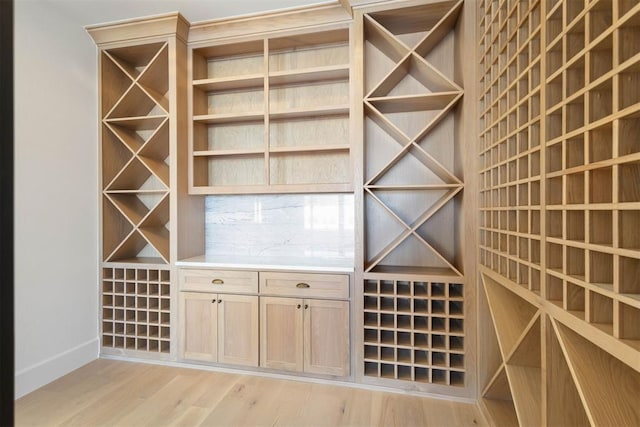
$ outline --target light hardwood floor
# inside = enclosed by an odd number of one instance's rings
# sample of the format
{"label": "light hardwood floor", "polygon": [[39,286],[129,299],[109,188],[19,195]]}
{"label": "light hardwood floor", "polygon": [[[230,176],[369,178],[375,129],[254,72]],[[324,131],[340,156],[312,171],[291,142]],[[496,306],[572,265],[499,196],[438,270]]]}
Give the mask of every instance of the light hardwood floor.
{"label": "light hardwood floor", "polygon": [[465,426],[486,425],[476,405],[344,387],[173,367],[99,359],[16,401],[16,426],[80,425],[149,426],[174,425],[186,426],[209,425],[234,426],[367,426],[382,425],[405,426]]}

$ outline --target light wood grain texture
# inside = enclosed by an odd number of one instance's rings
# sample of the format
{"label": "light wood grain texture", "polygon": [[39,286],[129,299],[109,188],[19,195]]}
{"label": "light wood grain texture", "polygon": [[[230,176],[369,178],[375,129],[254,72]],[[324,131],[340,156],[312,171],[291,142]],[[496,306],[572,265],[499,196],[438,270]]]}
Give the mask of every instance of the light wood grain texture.
{"label": "light wood grain texture", "polygon": [[215,269],[197,269],[179,268],[179,276],[180,290],[185,291],[220,293],[244,293],[254,294],[258,292],[258,272],[252,271],[219,270]]}
{"label": "light wood grain texture", "polygon": [[303,298],[326,298],[347,299],[349,296],[349,275],[313,274],[291,273],[269,272],[260,272],[260,291],[261,295],[285,296]]}
{"label": "light wood grain texture", "polygon": [[[637,392],[640,388],[640,374],[604,351],[596,347],[587,340],[558,322],[553,322],[554,329],[558,336],[560,344],[583,402],[590,421],[596,425],[636,425],[640,423],[640,409],[637,404]],[[616,396],[615,400],[609,397]]]}
{"label": "light wood grain texture", "polygon": [[548,425],[553,426],[578,425],[589,425],[589,420],[584,409],[582,402],[572,378],[571,374],[561,347],[555,332],[549,323],[545,339],[547,340],[546,351],[547,368],[545,381],[547,398],[547,412],[546,416]]}
{"label": "light wood grain texture", "polygon": [[90,425],[168,425],[185,426],[208,425],[267,425],[328,426],[410,425],[437,426],[447,425],[466,426],[486,425],[478,410],[474,405],[321,384],[309,384],[291,381],[107,360],[97,360],[64,377],[16,401],[16,426],[77,424]]}
{"label": "light wood grain texture", "polygon": [[349,301],[332,301],[304,299],[304,371],[309,373],[334,375],[344,377],[350,374]]}
{"label": "light wood grain texture", "polygon": [[219,307],[216,294],[184,292],[180,294],[180,322],[182,326],[181,337],[182,347],[180,353],[182,358],[187,359],[217,362],[218,358],[218,317]]}
{"label": "light wood grain texture", "polygon": [[260,297],[260,366],[263,367],[302,372],[304,360],[303,347],[304,333],[302,299],[271,297]]}
{"label": "light wood grain texture", "polygon": [[237,365],[258,366],[259,358],[259,305],[257,296],[218,294],[218,300],[220,301],[218,311],[218,362]]}

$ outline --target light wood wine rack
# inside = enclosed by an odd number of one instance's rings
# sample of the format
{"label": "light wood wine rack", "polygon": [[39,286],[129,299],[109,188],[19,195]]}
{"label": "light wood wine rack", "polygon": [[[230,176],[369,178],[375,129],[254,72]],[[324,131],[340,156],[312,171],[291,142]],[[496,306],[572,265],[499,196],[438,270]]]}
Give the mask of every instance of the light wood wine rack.
{"label": "light wood wine rack", "polygon": [[170,262],[168,225],[169,219],[169,108],[168,46],[165,41],[103,50],[100,55],[102,85],[101,100],[102,122],[103,260],[107,262],[144,262],[166,264]]}
{"label": "light wood wine rack", "polygon": [[377,280],[367,279],[364,284],[364,373],[368,376],[436,384],[458,386],[464,384],[465,369],[464,360],[464,293],[463,285],[459,283],[389,280],[381,278]]}
{"label": "light wood wine rack", "polygon": [[375,7],[361,11],[355,18],[361,23],[363,62],[363,136],[364,140],[362,189],[363,229],[364,235],[362,284],[363,288],[363,382],[462,395],[469,382],[467,358],[464,261],[457,241],[460,231],[463,182],[459,169],[460,141],[456,136],[463,90],[457,82],[456,44],[461,43],[456,28],[463,1],[446,1],[395,8]]}
{"label": "light wood wine rack", "polygon": [[171,337],[171,290],[170,271],[165,269],[147,268],[128,268],[121,266],[119,267],[103,268],[102,295],[102,346],[109,348],[150,352],[169,353]]}
{"label": "light wood wine rack", "polygon": [[633,399],[640,383],[640,138],[640,3],[628,0],[480,0],[480,183],[480,261],[487,301],[480,319],[481,327],[492,320],[497,335],[480,337],[487,347],[499,347],[499,353],[488,348],[481,350],[481,383],[485,407],[497,424],[544,425],[639,425],[640,411]]}
{"label": "light wood wine rack", "polygon": [[193,70],[191,90],[193,125],[191,130],[190,189],[193,194],[301,192],[336,192],[352,190],[352,168],[350,138],[350,61],[349,28],[344,24],[332,28],[287,36],[274,36],[233,43],[196,46],[190,51]]}

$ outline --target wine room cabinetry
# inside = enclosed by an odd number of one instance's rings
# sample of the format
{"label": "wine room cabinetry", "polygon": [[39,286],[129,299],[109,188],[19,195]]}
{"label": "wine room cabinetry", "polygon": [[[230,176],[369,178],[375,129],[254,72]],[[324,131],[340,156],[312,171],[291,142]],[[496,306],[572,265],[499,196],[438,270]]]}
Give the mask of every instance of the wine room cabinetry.
{"label": "wine room cabinetry", "polygon": [[[184,89],[186,78],[186,34],[189,24],[177,13],[133,21],[120,25],[99,25],[86,28],[98,46],[100,110],[101,213],[102,309],[102,353],[135,354],[145,357],[171,357],[175,336],[172,326],[175,320],[172,264],[178,256],[194,255],[202,250],[203,241],[194,230],[203,229],[203,220],[192,218],[193,222],[185,223],[184,219],[201,208],[202,202],[186,197],[186,179],[179,176],[177,168],[186,160],[186,130],[178,126],[186,117],[186,96]],[[192,232],[194,237],[186,244],[177,237],[179,227],[185,237]]]}
{"label": "wine room cabinetry", "polygon": [[364,382],[459,395],[472,394],[473,376],[468,374],[474,363],[468,352],[472,348],[470,314],[473,310],[467,299],[473,292],[467,281],[466,268],[472,266],[473,252],[465,253],[464,245],[460,240],[464,234],[465,212],[473,206],[464,198],[464,116],[465,112],[463,83],[465,79],[457,55],[464,50],[465,42],[459,26],[464,14],[462,0],[435,3],[371,7],[358,10],[355,16],[363,58],[361,81],[363,122],[362,185],[356,194],[361,197],[363,244],[361,257],[362,273],[358,281],[362,294],[358,309],[364,311],[361,327],[362,340],[360,368]]}
{"label": "wine room cabinetry", "polygon": [[181,268],[179,272],[180,292],[180,355],[183,359],[258,367],[258,323],[259,319],[258,308],[258,273],[250,271],[235,271],[200,269],[187,269]]}
{"label": "wine room cabinetry", "polygon": [[349,285],[349,275],[310,274],[261,272],[260,285],[260,318],[261,366],[271,368],[290,371],[346,377],[350,374],[350,356]]}
{"label": "wine room cabinetry", "polygon": [[480,360],[481,402],[496,424],[543,425],[634,425],[640,422],[636,391],[640,388],[640,308],[638,270],[640,255],[638,240],[639,124],[640,4],[624,0],[527,1],[480,1],[480,159],[480,260],[483,292],[481,296],[481,340],[486,343]]}

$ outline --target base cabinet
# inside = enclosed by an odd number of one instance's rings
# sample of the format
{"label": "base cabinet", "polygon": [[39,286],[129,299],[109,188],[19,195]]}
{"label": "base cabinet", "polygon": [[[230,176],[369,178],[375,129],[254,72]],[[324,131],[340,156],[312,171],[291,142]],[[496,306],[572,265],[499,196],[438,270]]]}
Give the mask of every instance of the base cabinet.
{"label": "base cabinet", "polygon": [[349,376],[349,306],[347,301],[342,301],[273,297],[260,297],[260,332],[261,352],[260,363],[261,367],[301,372],[340,376]]}
{"label": "base cabinet", "polygon": [[183,327],[182,336],[181,357],[185,359],[232,364],[250,366],[258,366],[258,297],[247,295],[219,294],[187,292],[181,292],[181,323]]}

